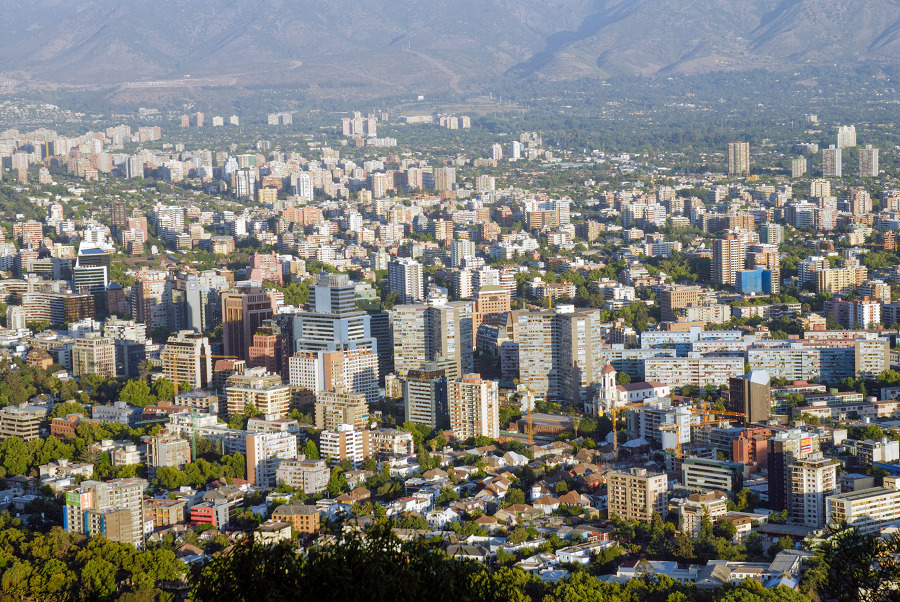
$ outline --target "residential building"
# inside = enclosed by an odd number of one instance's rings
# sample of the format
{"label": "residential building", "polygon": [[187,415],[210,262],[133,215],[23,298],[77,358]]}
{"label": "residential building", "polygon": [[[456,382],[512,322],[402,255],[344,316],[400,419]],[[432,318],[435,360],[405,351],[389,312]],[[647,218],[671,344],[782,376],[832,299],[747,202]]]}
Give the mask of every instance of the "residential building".
{"label": "residential building", "polygon": [[246,369],[243,374],[234,374],[228,378],[225,389],[227,413],[231,416],[242,413],[247,405],[252,405],[260,412],[268,418],[281,418],[286,416],[289,410],[291,398],[291,391],[290,386],[282,384],[280,375],[274,374],[268,374],[262,368]]}
{"label": "residential building", "polygon": [[728,175],[732,177],[748,177],[750,174],[750,165],[749,142],[733,142],[728,144]]}
{"label": "residential building", "polygon": [[324,459],[320,460],[297,458],[278,462],[275,473],[275,479],[278,484],[283,483],[293,487],[302,489],[307,495],[313,495],[324,491],[329,481],[330,471]]}
{"label": "residential building", "polygon": [[104,378],[116,378],[116,355],[115,344],[112,339],[103,338],[97,333],[90,333],[86,337],[77,339],[72,347],[72,375],[78,378],[88,375],[95,375]]}
{"label": "residential building", "polygon": [[388,264],[388,291],[398,293],[398,304],[409,304],[424,301],[425,297],[423,273],[421,264],[413,259],[407,258],[399,258]]}
{"label": "residential building", "polygon": [[450,418],[450,426],[457,438],[464,439],[480,436],[484,436],[494,439],[499,439],[499,386],[497,381],[483,380],[476,374],[465,374],[460,379],[451,380],[448,384],[448,407]]}
{"label": "residential building", "polygon": [[164,375],[171,382],[179,385],[187,384],[194,389],[202,389],[210,385],[212,378],[212,355],[208,337],[202,335],[190,330],[183,330],[170,336],[165,346],[160,353]]}
{"label": "residential building", "polygon": [[822,149],[822,176],[826,178],[832,177],[837,178],[842,177],[842,148],[831,145],[826,149]]}
{"label": "residential building", "polygon": [[341,388],[329,390],[321,390],[317,392],[315,406],[315,425],[318,430],[336,430],[340,424],[349,424],[360,430],[367,428],[369,421],[369,412],[366,395],[351,392]]}
{"label": "residential building", "polygon": [[682,485],[687,489],[701,492],[711,489],[735,493],[743,489],[743,476],[745,468],[741,463],[695,457],[687,457],[682,460]]}
{"label": "residential building", "polygon": [[680,531],[686,533],[695,539],[700,536],[702,522],[705,516],[713,524],[728,513],[727,503],[729,498],[726,493],[719,491],[713,491],[706,493],[695,493],[690,495],[679,504]]}
{"label": "residential building", "polygon": [[884,527],[894,523],[900,519],[900,490],[887,487],[878,487],[833,495],[826,498],[827,508],[825,522],[828,525],[845,523],[849,526],[857,528],[864,534],[877,534]]}
{"label": "residential building", "polygon": [[625,472],[612,472],[607,476],[608,498],[608,511],[610,516],[617,516],[623,519],[631,519],[643,522],[651,521],[653,514],[657,513],[661,516],[665,515],[667,506],[668,476],[664,473],[652,473],[642,468],[632,468]]}
{"label": "residential building", "polygon": [[865,178],[871,178],[878,177],[879,173],[879,148],[874,148],[870,145],[867,145],[859,151],[859,176]]}
{"label": "residential building", "polygon": [[769,483],[769,507],[777,511],[792,509],[792,496],[793,486],[792,467],[802,460],[809,458],[813,454],[819,452],[820,444],[818,435],[796,429],[785,431],[780,431],[770,438],[767,455],[768,459]]}
{"label": "residential building", "polygon": [[191,461],[192,457],[191,443],[186,439],[167,433],[163,433],[153,436],[146,436],[141,439],[146,445],[146,461],[151,473],[155,473],[156,469],[163,467],[169,467],[182,468]]}
{"label": "residential building", "polygon": [[292,460],[297,458],[297,436],[288,432],[266,432],[264,433],[251,433],[246,435],[246,449],[247,479],[251,485],[270,488],[277,486],[277,466],[283,460]]}
{"label": "residential building", "polygon": [[294,531],[303,534],[314,534],[318,532],[320,528],[320,512],[316,505],[305,505],[293,504],[279,506],[273,511],[272,516],[273,520],[290,524]]}
{"label": "residential building", "polygon": [[826,498],[838,493],[837,471],[840,465],[837,461],[824,458],[821,453],[807,455],[805,459],[799,460],[790,466],[791,484],[791,494],[790,517],[792,521],[805,526],[819,528],[826,525]]}
{"label": "residential building", "polygon": [[355,463],[360,463],[371,455],[367,445],[367,438],[364,431],[355,430],[353,426],[348,424],[340,424],[336,430],[330,431],[321,431],[320,436],[320,453],[323,457],[330,458],[333,463],[348,459]]}
{"label": "residential building", "polygon": [[94,536],[101,535],[112,541],[131,544],[142,548],[144,539],[144,499],[143,492],[147,485],[147,480],[136,478],[122,478],[105,482],[93,481],[83,481],[78,489],[67,492],[63,520],[64,529],[68,532]]}
{"label": "residential building", "polygon": [[450,424],[447,402],[447,380],[445,370],[439,369],[429,370],[423,369],[410,369],[403,384],[403,394],[405,410],[405,420],[427,425],[433,429],[449,428]]}
{"label": "residential building", "polygon": [[18,437],[25,441],[35,439],[41,436],[46,436],[46,430],[43,426],[52,406],[24,403],[14,406],[6,406],[0,410],[0,440],[9,437]]}

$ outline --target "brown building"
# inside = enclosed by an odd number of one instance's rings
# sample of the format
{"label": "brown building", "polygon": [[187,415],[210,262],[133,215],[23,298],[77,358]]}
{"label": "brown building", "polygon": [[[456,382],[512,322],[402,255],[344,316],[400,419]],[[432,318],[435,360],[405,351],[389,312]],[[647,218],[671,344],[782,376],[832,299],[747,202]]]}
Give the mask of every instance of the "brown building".
{"label": "brown building", "polygon": [[319,531],[320,525],[320,514],[317,506],[293,504],[295,505],[283,505],[279,506],[273,511],[272,518],[273,521],[284,522],[290,524],[295,531],[305,534],[313,534]]}
{"label": "brown building", "polygon": [[232,291],[222,294],[222,310],[224,354],[247,360],[249,355],[249,350],[253,342],[253,336],[265,322],[273,317],[275,312],[275,297],[271,292],[261,289],[251,287]]}
{"label": "brown building", "polygon": [[185,518],[185,510],[186,502],[181,500],[157,499],[151,498],[145,502],[145,520],[152,520],[154,523],[154,528],[169,526],[184,522]]}
{"label": "brown building", "polygon": [[50,426],[50,435],[62,441],[73,439],[77,436],[76,430],[79,424],[84,423],[100,424],[99,420],[89,419],[80,414],[71,414],[64,417],[52,418]]}
{"label": "brown building", "polygon": [[742,431],[737,439],[732,442],[733,461],[747,465],[750,472],[755,472],[761,469],[768,469],[768,440],[771,436],[771,431],[764,427],[748,427]]}
{"label": "brown building", "polygon": [[695,306],[699,304],[699,287],[679,286],[669,286],[662,289],[660,296],[661,320],[665,322],[672,322],[676,321],[676,310],[686,307]]}
{"label": "brown building", "polygon": [[253,335],[252,344],[249,348],[247,360],[248,367],[264,367],[268,373],[282,373],[285,363],[282,332],[281,328],[275,320],[266,320]]}
{"label": "brown building", "polygon": [[770,377],[765,370],[754,370],[749,373],[738,377],[729,378],[729,410],[741,413],[745,415],[743,419],[744,424],[761,422],[767,420],[771,414]]}

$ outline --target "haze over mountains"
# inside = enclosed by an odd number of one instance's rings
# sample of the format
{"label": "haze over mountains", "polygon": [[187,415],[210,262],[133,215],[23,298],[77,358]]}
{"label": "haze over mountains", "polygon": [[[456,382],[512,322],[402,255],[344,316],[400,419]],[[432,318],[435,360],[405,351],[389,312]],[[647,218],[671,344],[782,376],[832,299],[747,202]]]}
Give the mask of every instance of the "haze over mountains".
{"label": "haze over mountains", "polygon": [[870,0],[839,3],[832,0],[415,0],[297,0],[193,1],[0,0],[0,74],[19,82],[114,85],[155,80],[184,80],[186,75],[216,85],[289,84],[336,90],[349,85],[400,91],[445,89],[460,93],[482,89],[498,76],[558,80],[626,74],[693,73],[761,67],[783,68],[801,64],[851,64],[856,61],[900,62],[900,0]]}

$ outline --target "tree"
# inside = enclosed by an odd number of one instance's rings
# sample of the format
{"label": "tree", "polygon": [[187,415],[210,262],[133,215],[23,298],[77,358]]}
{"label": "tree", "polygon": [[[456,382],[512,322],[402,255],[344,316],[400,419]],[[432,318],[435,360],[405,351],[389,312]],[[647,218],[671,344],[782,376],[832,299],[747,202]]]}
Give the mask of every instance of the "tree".
{"label": "tree", "polygon": [[517,526],[509,534],[507,538],[508,543],[514,545],[518,545],[525,542],[528,538],[528,534],[525,528],[521,526]]}
{"label": "tree", "polygon": [[306,444],[304,448],[304,453],[307,459],[315,460],[320,459],[319,452],[314,441],[312,439],[308,439]]}
{"label": "tree", "polygon": [[86,415],[86,411],[83,405],[73,402],[64,402],[66,403],[56,405],[51,412],[49,416],[51,418],[63,417],[74,414]]}
{"label": "tree", "polygon": [[151,393],[150,387],[144,380],[138,379],[134,379],[127,382],[119,394],[119,399],[131,405],[138,407],[144,407],[155,403],[156,399]]}
{"label": "tree", "polygon": [[512,487],[508,489],[501,505],[504,507],[523,504],[525,503],[525,494],[523,490]]}
{"label": "tree", "polygon": [[174,398],[174,385],[164,377],[154,381],[152,389],[158,401],[172,401]]}
{"label": "tree", "polygon": [[619,371],[616,375],[616,385],[626,385],[631,383],[631,377],[627,373],[623,371]]}

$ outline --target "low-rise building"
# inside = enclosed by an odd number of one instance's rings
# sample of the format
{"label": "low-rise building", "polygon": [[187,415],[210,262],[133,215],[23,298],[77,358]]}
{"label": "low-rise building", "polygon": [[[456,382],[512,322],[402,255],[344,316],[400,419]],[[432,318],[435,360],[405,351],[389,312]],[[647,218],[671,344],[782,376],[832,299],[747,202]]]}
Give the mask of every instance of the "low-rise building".
{"label": "low-rise building", "polygon": [[294,531],[306,534],[313,534],[319,531],[320,525],[320,514],[319,510],[316,506],[308,505],[292,504],[294,505],[282,505],[277,507],[272,514],[272,520],[290,524]]}

